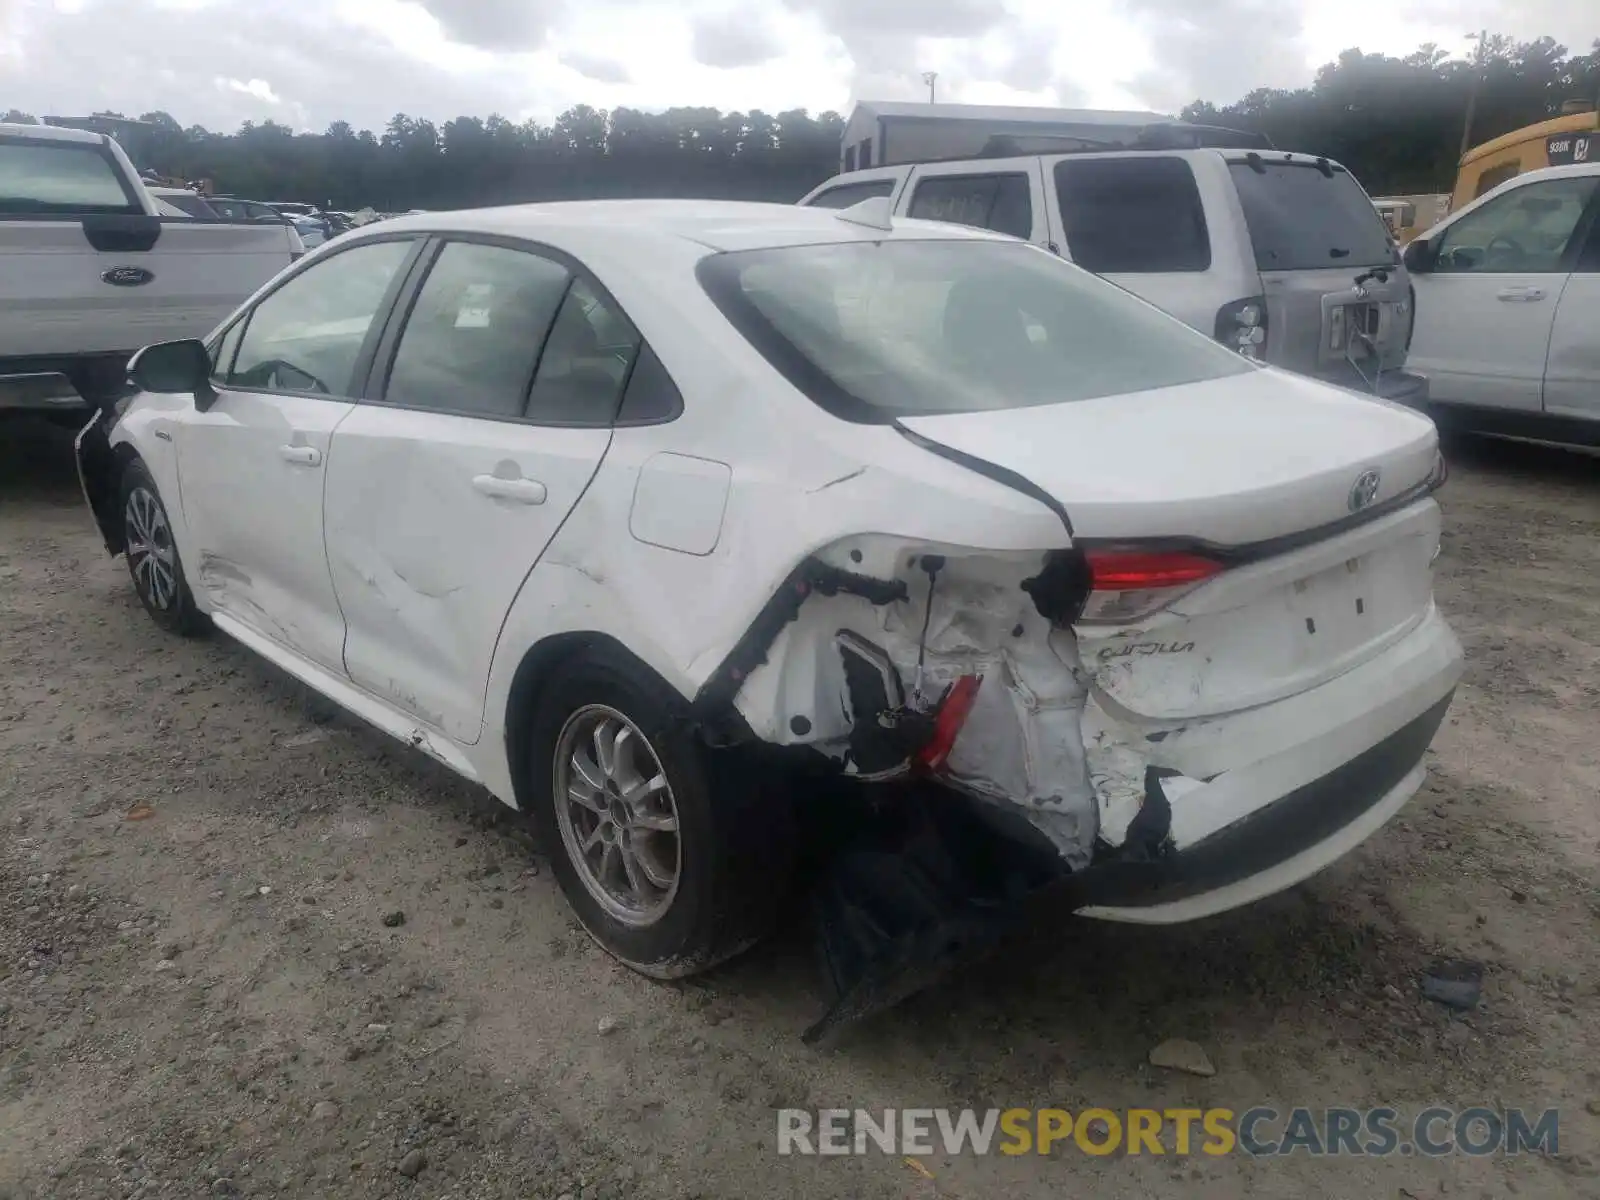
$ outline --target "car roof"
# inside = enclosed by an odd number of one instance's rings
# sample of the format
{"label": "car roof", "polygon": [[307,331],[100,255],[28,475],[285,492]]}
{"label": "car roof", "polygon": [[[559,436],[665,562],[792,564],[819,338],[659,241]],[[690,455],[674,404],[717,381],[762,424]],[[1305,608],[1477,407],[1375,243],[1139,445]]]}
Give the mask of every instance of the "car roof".
{"label": "car roof", "polygon": [[788,204],[696,200],[597,200],[547,203],[403,216],[384,222],[384,234],[410,231],[492,234],[558,245],[626,235],[630,241],[690,242],[712,252],[904,238],[955,240],[1014,240],[989,231],[951,224],[895,218],[890,230],[842,219],[850,210],[817,209]]}
{"label": "car roof", "polygon": [[55,126],[30,124],[0,123],[0,135],[61,143],[90,144],[104,144],[104,136],[95,132]]}
{"label": "car roof", "polygon": [[1541,168],[1525,172],[1508,179],[1503,183],[1524,183],[1545,180],[1588,176],[1600,174],[1600,162],[1585,162]]}

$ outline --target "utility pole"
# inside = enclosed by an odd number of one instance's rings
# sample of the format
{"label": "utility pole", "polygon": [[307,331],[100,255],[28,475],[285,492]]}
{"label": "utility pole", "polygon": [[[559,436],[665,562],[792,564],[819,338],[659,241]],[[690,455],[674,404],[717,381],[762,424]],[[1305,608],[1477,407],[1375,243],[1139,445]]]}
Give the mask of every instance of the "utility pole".
{"label": "utility pole", "polygon": [[1479,33],[1466,35],[1469,40],[1477,42],[1473,60],[1473,70],[1465,116],[1459,159],[1464,158],[1471,147],[1471,132],[1478,92],[1482,81],[1488,35],[1486,28]]}
{"label": "utility pole", "polygon": [[932,104],[936,102],[936,81],[938,77],[938,73],[934,71],[922,72],[922,81],[927,84],[929,90],[928,95],[929,103]]}

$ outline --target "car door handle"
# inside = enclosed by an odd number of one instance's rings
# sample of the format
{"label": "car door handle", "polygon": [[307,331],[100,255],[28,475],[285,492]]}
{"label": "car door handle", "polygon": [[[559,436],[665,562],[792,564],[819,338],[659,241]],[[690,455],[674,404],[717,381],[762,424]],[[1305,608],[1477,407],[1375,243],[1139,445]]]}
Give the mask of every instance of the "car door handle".
{"label": "car door handle", "polygon": [[1499,290],[1495,295],[1498,300],[1509,302],[1534,302],[1541,301],[1545,294],[1543,289],[1534,287],[1513,287]]}
{"label": "car door handle", "polygon": [[313,467],[319,465],[322,459],[322,453],[314,447],[302,445],[280,445],[279,450],[280,457],[288,463]]}
{"label": "car door handle", "polygon": [[547,497],[547,490],[544,484],[537,481],[523,478],[510,479],[490,474],[483,474],[473,477],[473,488],[482,494],[498,499],[503,499],[530,505],[543,504]]}

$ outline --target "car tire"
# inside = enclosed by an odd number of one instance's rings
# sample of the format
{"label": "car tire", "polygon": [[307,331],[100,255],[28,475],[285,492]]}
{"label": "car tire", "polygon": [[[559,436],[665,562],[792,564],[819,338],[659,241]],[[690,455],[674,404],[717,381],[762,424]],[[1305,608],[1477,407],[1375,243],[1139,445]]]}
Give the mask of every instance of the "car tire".
{"label": "car tire", "polygon": [[125,556],[137,596],[154,622],[166,631],[183,636],[195,636],[205,631],[209,623],[196,606],[185,576],[169,517],[154,479],[142,461],[134,459],[123,472],[119,494]]}
{"label": "car tire", "polygon": [[627,654],[602,648],[559,664],[538,698],[531,721],[529,755],[531,814],[563,891],[589,935],[626,966],[655,979],[682,978],[708,969],[751,945],[767,932],[788,892],[796,845],[791,798],[780,783],[741,763],[733,751],[711,751],[697,738],[684,700]]}

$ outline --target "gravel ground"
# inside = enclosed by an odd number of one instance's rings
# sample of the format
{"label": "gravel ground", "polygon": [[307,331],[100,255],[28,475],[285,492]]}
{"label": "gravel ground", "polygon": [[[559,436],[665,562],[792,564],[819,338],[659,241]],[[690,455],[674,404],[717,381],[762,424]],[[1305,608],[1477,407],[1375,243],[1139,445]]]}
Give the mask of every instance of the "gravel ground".
{"label": "gravel ground", "polygon": [[[1592,458],[1543,448],[1472,442],[1457,448],[1438,596],[1469,648],[1469,674],[1431,754],[1431,782],[1395,822],[1359,852],[1292,894],[1188,928],[1144,931],[1068,920],[1036,929],[987,967],[929,991],[821,1053],[797,1039],[823,1006],[804,929],[795,927],[702,981],[661,986],[618,968],[579,932],[519,817],[396,744],[347,720],[222,636],[188,643],[161,635],[138,609],[121,562],[106,559],[75,489],[68,438],[14,424],[0,437],[0,1197],[641,1197],[1382,1197],[1600,1196],[1600,704],[1600,475]],[[1020,1158],[778,1158],[774,1107],[1391,1105],[1411,1112],[1433,1103],[1561,1108],[1557,1155],[1367,1159],[1032,1156]],[[1463,1017],[1419,997],[1420,973],[1440,955],[1480,960],[1486,972],[1482,1006]],[[1149,1050],[1169,1036],[1198,1041],[1217,1068],[1210,1079],[1151,1068]]]}

